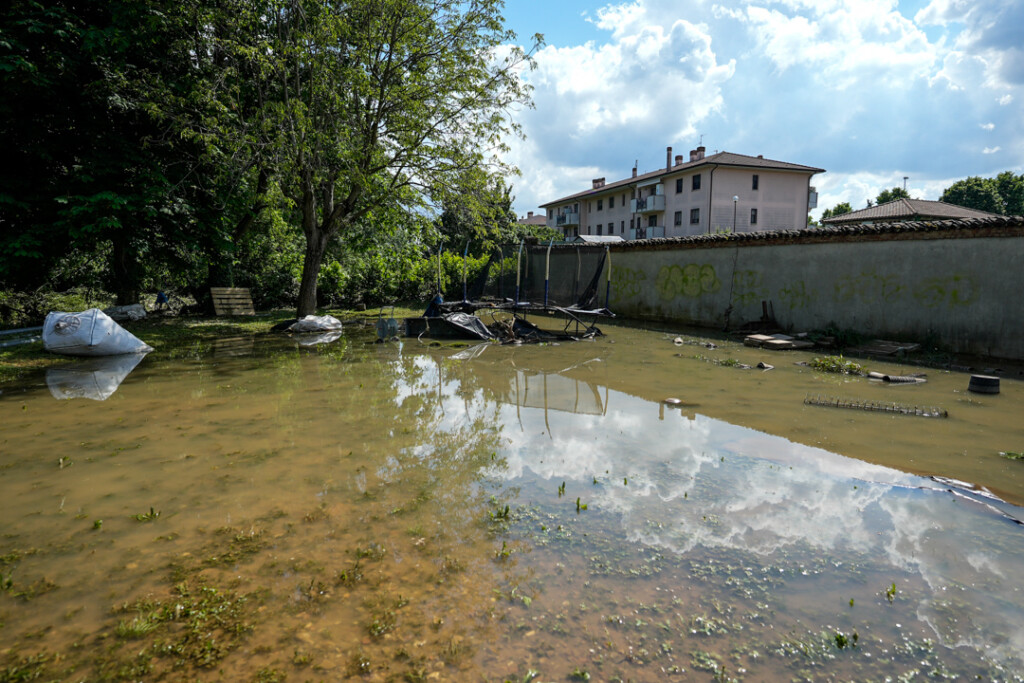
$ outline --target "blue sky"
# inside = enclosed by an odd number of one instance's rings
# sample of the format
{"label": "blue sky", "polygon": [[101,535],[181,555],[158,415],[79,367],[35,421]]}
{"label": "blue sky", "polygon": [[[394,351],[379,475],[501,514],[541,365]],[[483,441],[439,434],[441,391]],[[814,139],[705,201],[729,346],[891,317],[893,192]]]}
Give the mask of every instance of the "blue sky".
{"label": "blue sky", "polygon": [[722,149],[827,169],[812,180],[821,194],[815,215],[843,200],[860,209],[881,190],[905,182],[912,197],[936,200],[951,182],[972,175],[991,176],[1005,170],[1024,172],[1024,0],[743,0],[735,3],[694,0],[634,0],[620,3],[574,0],[506,0],[504,16],[524,47],[534,33],[543,33],[546,45],[536,54],[537,69],[522,75],[532,85],[535,108],[515,113],[527,139],[512,141],[508,158],[523,174],[512,182],[519,216],[543,203],[587,188],[593,177],[626,178],[635,160],[642,172],[664,165],[666,146],[685,156],[702,140],[709,154]]}

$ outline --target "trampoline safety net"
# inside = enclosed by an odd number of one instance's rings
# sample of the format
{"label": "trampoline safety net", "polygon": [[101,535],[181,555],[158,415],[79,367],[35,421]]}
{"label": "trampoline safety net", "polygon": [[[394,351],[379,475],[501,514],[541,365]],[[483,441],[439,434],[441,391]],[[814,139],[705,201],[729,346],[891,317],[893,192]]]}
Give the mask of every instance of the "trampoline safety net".
{"label": "trampoline safety net", "polygon": [[464,300],[474,302],[493,301],[511,303],[526,307],[593,309],[606,306],[607,250],[604,246],[574,245],[559,245],[549,248],[547,244],[525,245],[506,245],[494,249],[487,265],[464,283],[459,283],[457,291],[445,292],[445,300],[452,301]]}

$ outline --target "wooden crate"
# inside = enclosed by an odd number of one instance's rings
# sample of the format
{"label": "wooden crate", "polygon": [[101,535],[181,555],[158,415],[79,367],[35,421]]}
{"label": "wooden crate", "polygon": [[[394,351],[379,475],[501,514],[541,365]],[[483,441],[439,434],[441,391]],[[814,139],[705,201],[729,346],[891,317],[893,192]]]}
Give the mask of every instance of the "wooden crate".
{"label": "wooden crate", "polygon": [[212,287],[211,291],[215,312],[219,316],[238,316],[247,315],[252,317],[255,313],[249,288],[230,288]]}

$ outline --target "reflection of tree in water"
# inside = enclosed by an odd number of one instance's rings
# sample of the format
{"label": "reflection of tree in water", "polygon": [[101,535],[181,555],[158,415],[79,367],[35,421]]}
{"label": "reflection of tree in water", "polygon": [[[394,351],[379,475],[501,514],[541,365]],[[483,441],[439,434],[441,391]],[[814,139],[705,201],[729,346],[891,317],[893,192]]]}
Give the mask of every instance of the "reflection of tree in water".
{"label": "reflection of tree in water", "polygon": [[[314,636],[313,649],[350,673],[382,672],[388,675],[421,675],[466,666],[488,622],[495,583],[491,542],[485,519],[515,491],[504,489],[501,501],[487,493],[481,477],[502,465],[498,457],[501,430],[495,405],[483,399],[478,390],[454,375],[453,369],[443,358],[400,353],[377,347],[356,352],[366,360],[353,363],[351,358],[303,367],[303,396],[320,396],[327,408],[333,432],[357,437],[360,452],[344,457],[346,482],[339,470],[310,527],[323,526],[311,543],[344,546],[344,551],[330,553],[334,557],[333,579],[309,577],[314,588],[321,582],[329,587],[317,620],[327,623],[356,621],[359,627],[346,638]],[[287,409],[290,416],[309,415],[304,404],[292,401]],[[347,382],[348,391],[324,390]]]}

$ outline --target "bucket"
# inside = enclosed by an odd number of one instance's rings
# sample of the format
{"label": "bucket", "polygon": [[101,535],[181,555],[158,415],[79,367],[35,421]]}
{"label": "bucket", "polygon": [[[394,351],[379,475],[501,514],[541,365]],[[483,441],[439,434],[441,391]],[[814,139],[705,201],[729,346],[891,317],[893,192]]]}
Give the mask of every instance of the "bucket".
{"label": "bucket", "polygon": [[1000,391],[1000,380],[998,377],[981,375],[972,375],[969,383],[968,390],[975,393],[990,394],[998,394]]}

